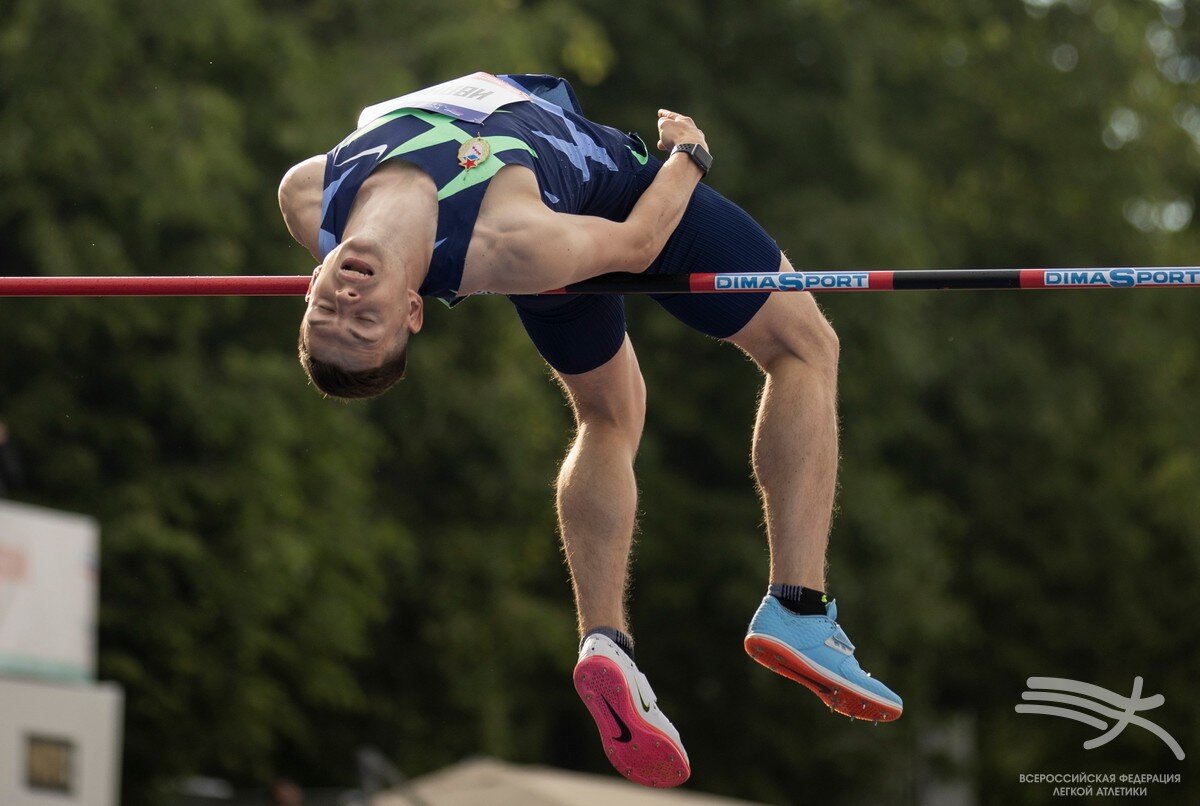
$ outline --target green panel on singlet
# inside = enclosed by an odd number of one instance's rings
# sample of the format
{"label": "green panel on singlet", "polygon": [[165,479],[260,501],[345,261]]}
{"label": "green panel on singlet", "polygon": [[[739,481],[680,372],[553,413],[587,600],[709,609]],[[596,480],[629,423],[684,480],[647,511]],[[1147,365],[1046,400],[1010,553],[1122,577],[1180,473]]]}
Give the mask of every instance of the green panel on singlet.
{"label": "green panel on singlet", "polygon": [[[473,137],[455,125],[452,119],[444,115],[417,110],[402,110],[385,117],[389,120],[404,115],[410,115],[429,124],[431,128],[401,144],[386,154],[381,161],[449,142],[465,143]],[[522,140],[509,136],[482,137],[491,147],[492,156],[477,168],[465,169],[440,189],[437,197],[439,201],[492,178],[506,163],[497,156],[501,152],[518,149],[528,152],[536,159],[537,152]]]}

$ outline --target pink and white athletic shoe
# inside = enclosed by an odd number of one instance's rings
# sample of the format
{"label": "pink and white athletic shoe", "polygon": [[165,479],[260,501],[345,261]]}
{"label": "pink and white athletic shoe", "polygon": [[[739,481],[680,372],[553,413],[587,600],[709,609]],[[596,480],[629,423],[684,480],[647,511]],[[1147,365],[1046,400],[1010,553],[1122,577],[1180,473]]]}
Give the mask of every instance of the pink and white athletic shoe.
{"label": "pink and white athletic shoe", "polygon": [[631,658],[610,639],[600,634],[593,634],[584,641],[573,677],[576,689],[597,724],[608,761],[627,779],[645,786],[664,788],[679,786],[690,776],[690,764],[677,730],[657,706],[656,697],[647,679],[637,668]]}

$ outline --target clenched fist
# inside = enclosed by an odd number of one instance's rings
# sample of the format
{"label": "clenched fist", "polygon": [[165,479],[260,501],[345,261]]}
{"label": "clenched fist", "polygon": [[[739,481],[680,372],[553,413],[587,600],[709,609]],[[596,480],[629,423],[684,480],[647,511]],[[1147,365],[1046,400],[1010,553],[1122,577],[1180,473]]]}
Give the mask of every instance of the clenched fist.
{"label": "clenched fist", "polygon": [[691,118],[665,109],[659,109],[658,114],[657,126],[659,135],[657,146],[661,151],[669,151],[679,144],[697,143],[708,149],[704,134],[695,124]]}

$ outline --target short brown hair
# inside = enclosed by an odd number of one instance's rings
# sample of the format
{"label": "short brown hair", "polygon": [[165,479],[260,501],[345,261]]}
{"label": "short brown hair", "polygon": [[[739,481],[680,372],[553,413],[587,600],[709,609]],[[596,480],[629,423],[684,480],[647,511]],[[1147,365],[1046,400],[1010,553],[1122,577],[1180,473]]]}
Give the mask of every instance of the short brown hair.
{"label": "short brown hair", "polygon": [[363,370],[353,371],[344,369],[332,363],[314,358],[309,351],[303,327],[300,332],[298,348],[300,362],[314,387],[324,395],[346,400],[371,398],[382,394],[404,377],[407,361],[407,341],[403,343],[395,354],[386,359],[380,366]]}

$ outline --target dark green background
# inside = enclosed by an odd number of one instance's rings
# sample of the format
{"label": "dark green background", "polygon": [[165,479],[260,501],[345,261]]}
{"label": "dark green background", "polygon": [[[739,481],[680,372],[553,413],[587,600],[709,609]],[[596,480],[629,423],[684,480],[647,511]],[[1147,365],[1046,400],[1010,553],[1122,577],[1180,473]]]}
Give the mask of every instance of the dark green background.
{"label": "dark green background", "polygon": [[[0,4],[0,265],[4,274],[307,273],[312,260],[286,237],[274,191],[286,167],[339,141],[363,105],[475,69],[566,74],[592,118],[649,134],[660,105],[695,116],[717,156],[710,183],[758,216],[799,268],[1197,264],[1198,228],[1188,221],[1200,187],[1200,8],[1197,4],[972,0],[586,3],[495,1],[8,0]],[[1049,787],[1017,784],[1021,772],[1182,772],[1182,784],[1151,789],[1164,803],[1200,800],[1200,425],[1200,291],[850,294],[821,301],[842,338],[843,461],[829,582],[863,664],[905,696],[904,719],[878,728],[833,717],[808,693],[752,664],[739,644],[765,582],[766,554],[746,453],[759,379],[740,354],[687,331],[645,300],[630,300],[630,328],[648,382],[650,412],[639,465],[643,501],[631,606],[640,662],[689,746],[696,788],[777,803],[910,803],[940,779],[965,781],[983,804],[1045,803]],[[0,411],[30,464],[25,500],[97,515],[103,526],[100,674],[126,687],[125,802],[158,803],[166,781],[198,772],[256,786],[283,772],[308,785],[353,783],[353,749],[372,742],[411,776],[475,754],[610,773],[569,677],[576,646],[565,570],[556,543],[550,484],[570,435],[570,415],[504,299],[483,297],[451,312],[431,305],[404,385],[375,403],[342,407],[307,390],[293,353],[299,300],[0,300]],[[1128,693],[1137,674],[1167,703],[1151,716],[1193,755],[1179,764],[1153,735],[1134,727],[1101,749],[1083,751],[1090,727],[1012,710],[1032,675],[1071,677]],[[938,749],[948,732],[965,736],[965,763]]]}

